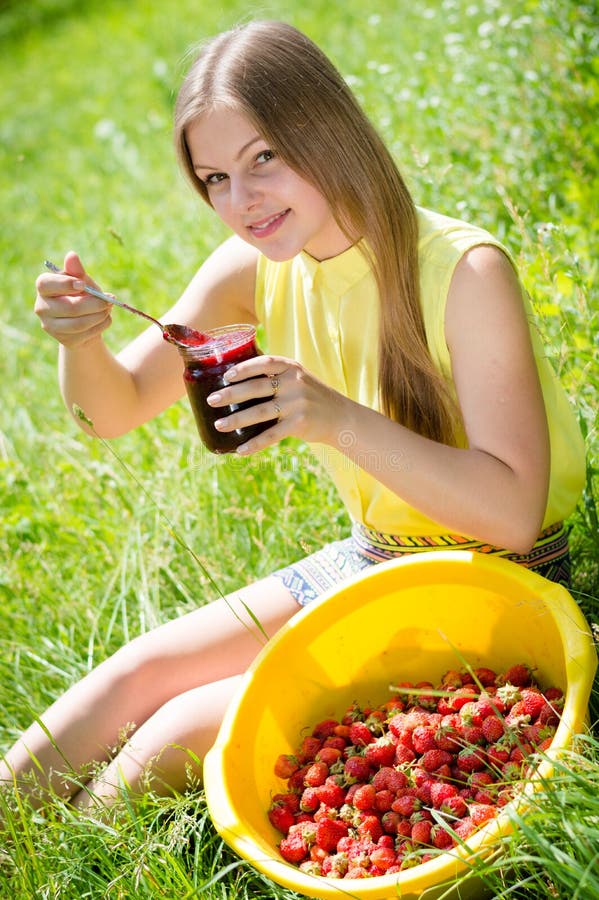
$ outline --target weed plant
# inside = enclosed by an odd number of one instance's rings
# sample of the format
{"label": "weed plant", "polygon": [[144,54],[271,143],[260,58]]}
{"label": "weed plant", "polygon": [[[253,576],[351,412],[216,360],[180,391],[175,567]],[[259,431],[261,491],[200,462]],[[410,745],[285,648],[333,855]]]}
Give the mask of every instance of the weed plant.
{"label": "weed plant", "polygon": [[[173,100],[192,44],[253,15],[286,19],[309,33],[336,62],[396,155],[419,204],[476,221],[502,238],[518,259],[545,345],[580,417],[587,443],[588,475],[584,498],[570,520],[574,567],[573,593],[591,624],[599,622],[599,530],[597,508],[597,342],[598,177],[596,130],[599,107],[596,5],[565,0],[384,0],[375,4],[346,0],[342,8],[315,0],[258,5],[229,0],[219,4],[102,0],[5,0],[0,9],[0,79],[2,95],[0,166],[2,284],[0,370],[3,388],[0,410],[0,747],[6,748],[30,719],[122,642],[215,596],[239,587],[242,572],[257,578],[347,532],[348,518],[315,459],[299,441],[288,441],[245,462],[208,456],[200,447],[186,402],[111,445],[140,481],[135,483],[104,445],[82,434],[64,411],[56,381],[56,346],[41,331],[32,310],[35,278],[45,257],[60,261],[66,249],[75,248],[103,287],[158,316],[171,304],[207,253],[226,236],[222,226],[189,190],[176,168],[170,135]],[[0,793],[0,898],[290,898],[296,895],[268,881],[230,853],[211,826],[200,785],[192,784],[186,796],[163,800],[149,794],[135,807],[125,800],[112,818],[82,818],[57,798],[38,813],[7,792]],[[598,898],[598,734],[591,729],[558,764],[555,775],[495,858],[475,863],[492,896],[499,898]],[[138,332],[139,321],[117,310],[107,340],[115,350]],[[172,531],[184,538],[210,575],[184,550]],[[591,697],[590,723],[598,721],[598,690]],[[174,526],[165,528],[161,508]]]}

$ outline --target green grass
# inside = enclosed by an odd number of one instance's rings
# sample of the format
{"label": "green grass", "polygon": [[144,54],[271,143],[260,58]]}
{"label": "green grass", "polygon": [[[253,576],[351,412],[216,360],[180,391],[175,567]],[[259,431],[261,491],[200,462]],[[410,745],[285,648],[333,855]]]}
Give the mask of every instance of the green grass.
{"label": "green grass", "polygon": [[[345,531],[347,518],[330,486],[302,446],[294,441],[244,463],[210,457],[200,448],[188,406],[182,402],[145,427],[111,444],[149,492],[142,491],[103,445],[82,435],[64,412],[56,384],[56,346],[41,331],[32,310],[33,283],[46,256],[59,262],[66,248],[76,248],[103,286],[158,315],[177,296],[204,257],[226,233],[188,189],[176,168],[170,135],[172,102],[185,65],[182,58],[194,42],[253,15],[284,18],[308,32],[338,64],[397,155],[418,203],[475,220],[500,236],[518,257],[546,346],[577,409],[587,438],[589,484],[571,520],[575,595],[590,622],[599,622],[599,530],[597,518],[597,365],[598,156],[595,130],[599,107],[596,13],[593,3],[474,0],[386,0],[369,6],[349,0],[340,8],[314,0],[250,5],[229,0],[222,4],[39,0],[30,3],[6,2],[0,7],[0,80],[4,113],[0,123],[1,289],[0,370],[3,388],[0,412],[0,746],[6,747],[36,712],[128,638],[215,596],[210,580],[164,525],[157,502],[224,592],[240,586],[240,572],[260,576]],[[1,796],[0,897],[13,898],[293,897],[237,861],[215,836],[200,789],[174,801],[148,797],[136,810],[125,808],[113,823],[83,820],[57,802],[40,814]],[[564,765],[496,862],[485,863],[484,875],[497,898],[596,897],[599,743],[592,733]],[[117,312],[108,339],[115,350],[138,331],[138,320]],[[594,690],[591,721],[599,719],[599,691]]]}

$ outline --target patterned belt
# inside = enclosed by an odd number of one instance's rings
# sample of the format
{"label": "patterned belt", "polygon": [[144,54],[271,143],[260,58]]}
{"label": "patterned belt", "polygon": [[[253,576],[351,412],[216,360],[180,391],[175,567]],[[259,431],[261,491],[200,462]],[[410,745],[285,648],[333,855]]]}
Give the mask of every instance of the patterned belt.
{"label": "patterned belt", "polygon": [[372,559],[379,560],[390,559],[413,553],[419,553],[442,549],[474,550],[483,553],[495,554],[530,568],[544,566],[568,554],[568,535],[563,523],[558,522],[543,531],[529,553],[522,555],[459,535],[407,536],[391,535],[373,530],[360,523],[353,523],[352,536],[358,547],[360,553]]}

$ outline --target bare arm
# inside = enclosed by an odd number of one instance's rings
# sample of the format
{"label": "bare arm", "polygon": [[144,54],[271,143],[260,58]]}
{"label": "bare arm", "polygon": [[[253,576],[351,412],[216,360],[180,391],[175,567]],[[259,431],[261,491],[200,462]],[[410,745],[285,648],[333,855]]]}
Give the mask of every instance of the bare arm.
{"label": "bare arm", "polygon": [[[182,364],[176,349],[164,341],[158,328],[150,326],[115,357],[106,346],[101,334],[111,323],[111,307],[103,301],[78,292],[74,279],[91,281],[85,273],[77,256],[70,253],[65,260],[65,275],[42,275],[38,280],[37,312],[44,328],[60,342],[59,361],[59,382],[65,404],[71,412],[74,403],[80,407],[94,424],[95,430],[104,437],[116,437],[151,419],[183,395]],[[241,321],[255,322],[254,293],[256,252],[237,238],[232,238],[215,251],[200,268],[179,300],[161,319],[162,323],[175,322],[203,330]]]}

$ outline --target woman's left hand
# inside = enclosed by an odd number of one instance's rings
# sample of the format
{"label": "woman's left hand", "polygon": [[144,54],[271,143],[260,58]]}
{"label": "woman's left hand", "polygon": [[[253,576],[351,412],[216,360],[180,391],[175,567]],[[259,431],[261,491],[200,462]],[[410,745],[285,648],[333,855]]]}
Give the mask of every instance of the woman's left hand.
{"label": "woman's left hand", "polygon": [[335,444],[340,426],[336,425],[347,398],[325,385],[294,360],[270,355],[262,355],[237,364],[228,370],[225,376],[227,386],[208,396],[207,401],[212,408],[225,407],[258,399],[265,401],[225,416],[215,423],[216,430],[224,433],[259,423],[276,420],[272,426],[236,449],[239,455],[248,455],[276,443],[285,437],[292,436],[311,442]]}

